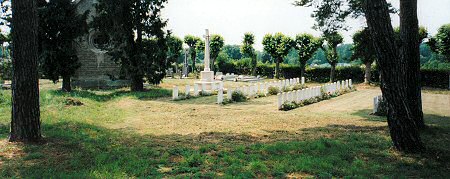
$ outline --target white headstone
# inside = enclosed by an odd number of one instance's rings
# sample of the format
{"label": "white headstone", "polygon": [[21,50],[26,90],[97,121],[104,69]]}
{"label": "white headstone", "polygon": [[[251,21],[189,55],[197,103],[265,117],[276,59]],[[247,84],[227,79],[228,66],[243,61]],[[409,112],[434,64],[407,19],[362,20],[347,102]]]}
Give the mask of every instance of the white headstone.
{"label": "white headstone", "polygon": [[194,84],[194,96],[198,96],[199,95],[199,91],[198,84]]}
{"label": "white headstone", "polygon": [[305,83],[305,77],[302,77],[301,80],[301,84],[304,85]]}
{"label": "white headstone", "polygon": [[206,91],[206,84],[204,83],[202,83],[202,90],[201,88],[202,93],[205,93]]}
{"label": "white headstone", "polygon": [[186,85],[185,91],[185,95],[188,96],[190,93],[190,85]]}
{"label": "white headstone", "polygon": [[352,88],[353,87],[352,80],[353,79],[349,79],[349,87]]}
{"label": "white headstone", "polygon": [[278,103],[277,101],[278,110],[279,109],[281,109],[283,102],[282,94],[281,93],[277,94]]}
{"label": "white headstone", "polygon": [[223,102],[223,90],[221,89],[218,90],[218,95],[217,102],[218,104],[222,104]]}
{"label": "white headstone", "polygon": [[173,89],[172,99],[174,100],[178,99],[178,87],[176,86],[174,86]]}
{"label": "white headstone", "polygon": [[233,90],[231,89],[230,88],[227,92],[227,98],[228,100],[232,100],[232,96]]}

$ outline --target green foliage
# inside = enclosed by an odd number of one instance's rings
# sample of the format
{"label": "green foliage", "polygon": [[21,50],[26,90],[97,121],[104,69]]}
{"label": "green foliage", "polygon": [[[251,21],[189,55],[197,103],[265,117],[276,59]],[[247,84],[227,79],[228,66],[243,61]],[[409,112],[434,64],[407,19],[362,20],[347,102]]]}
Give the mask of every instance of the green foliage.
{"label": "green foliage", "polygon": [[[99,0],[96,6],[97,17],[95,16],[91,25],[97,30],[109,37],[109,42],[105,49],[108,53],[122,68],[131,78],[131,86],[133,91],[139,91],[143,90],[144,76],[151,83],[158,84],[160,80],[159,76],[165,76],[166,63],[165,62],[168,49],[167,44],[167,35],[163,28],[167,26],[167,22],[161,18],[161,11],[164,7],[166,0]],[[158,49],[154,51],[144,51],[144,49]],[[145,42],[142,40],[147,37],[149,40]],[[149,63],[153,65],[148,68]],[[165,57],[161,58],[163,53]]]}
{"label": "green foliage", "polygon": [[81,65],[78,59],[74,44],[76,38],[87,33],[87,25],[86,20],[89,12],[84,12],[82,15],[78,14],[76,4],[70,0],[51,0],[49,1],[40,1],[39,6],[40,7],[38,12],[39,16],[40,58],[40,66],[45,78],[52,80],[55,84],[61,77],[68,78],[70,84],[70,79]]}
{"label": "green foliage", "polygon": [[243,44],[241,47],[241,51],[244,56],[253,59],[251,60],[252,74],[255,75],[256,75],[257,61],[256,52],[253,46],[255,42],[255,36],[251,33],[245,33],[244,36]]}
{"label": "green foliage", "polygon": [[353,36],[353,49],[352,47],[353,54],[351,58],[352,60],[356,60],[358,59],[362,60],[364,64],[369,63],[373,63],[377,57],[376,56],[376,51],[374,45],[373,47],[373,42],[370,33],[369,29],[367,27],[362,30],[356,32]]}
{"label": "green foliage", "polygon": [[241,59],[243,55],[241,54],[240,47],[239,45],[225,45],[222,49],[222,51],[228,55],[230,57],[228,58],[235,59]]}
{"label": "green foliage", "polygon": [[279,73],[279,63],[283,63],[283,58],[287,55],[292,47],[293,43],[292,39],[279,32],[274,35],[268,34],[264,36],[262,44],[264,45],[264,49],[274,60],[275,58],[276,66],[275,72],[277,78],[280,78]]}
{"label": "green foliage", "polygon": [[11,60],[3,59],[0,62],[0,81],[3,80],[11,80],[12,78],[12,62]]}
{"label": "green foliage", "polygon": [[333,33],[325,34],[324,35],[324,39],[327,43],[327,44],[326,48],[322,48],[326,51],[327,56],[327,60],[329,64],[333,66],[334,65],[338,62],[339,57],[338,56],[337,50],[337,46],[343,42],[343,36],[336,32],[331,32]]}
{"label": "green foliage", "polygon": [[224,38],[222,36],[215,34],[211,36],[210,47],[210,56],[212,60],[211,63],[212,69],[215,70],[214,66],[215,66],[216,61],[215,61],[218,57],[218,56],[222,49],[224,45]]}
{"label": "green foliage", "polygon": [[322,47],[323,42],[322,39],[314,37],[313,35],[304,33],[306,34],[298,34],[294,40],[295,44],[294,48],[297,50],[299,63],[302,70],[304,70],[305,67],[308,60],[312,58],[312,57],[320,47]]}
{"label": "green foliage", "polygon": [[270,86],[268,89],[268,94],[271,95],[276,95],[281,92],[279,88],[278,87]]}
{"label": "green foliage", "polygon": [[446,25],[441,26],[438,31],[438,32],[435,37],[432,37],[428,43],[432,50],[443,56],[450,62],[450,24],[446,24]]}
{"label": "green foliage", "polygon": [[183,42],[179,37],[178,37],[171,35],[168,38],[167,44],[168,48],[167,57],[168,63],[172,63],[177,62],[183,52],[183,46],[182,48]]}
{"label": "green foliage", "polygon": [[247,101],[247,97],[245,96],[243,92],[239,91],[234,91],[232,94],[232,101],[235,102],[243,102]]}

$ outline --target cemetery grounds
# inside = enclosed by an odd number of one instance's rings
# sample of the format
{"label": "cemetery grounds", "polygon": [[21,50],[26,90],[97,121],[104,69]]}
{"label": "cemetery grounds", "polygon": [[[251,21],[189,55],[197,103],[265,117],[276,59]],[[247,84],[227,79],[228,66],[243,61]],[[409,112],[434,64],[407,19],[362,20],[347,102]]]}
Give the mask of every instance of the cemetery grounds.
{"label": "cemetery grounds", "polygon": [[[253,99],[247,102],[222,105],[215,104],[217,96],[210,96],[178,101],[171,101],[171,90],[174,85],[182,86],[195,83],[193,80],[165,79],[159,88],[148,86],[146,92],[130,92],[126,89],[110,90],[76,90],[70,93],[62,93],[57,90],[60,84],[55,85],[45,80],[41,80],[41,110],[42,130],[45,140],[42,144],[26,145],[7,142],[11,109],[11,93],[2,89],[0,99],[0,178],[18,177],[25,178],[132,178],[137,177],[164,178],[215,178],[220,177],[255,178],[285,178],[346,177],[364,178],[371,177],[387,177],[392,178],[411,177],[444,178],[450,176],[450,90],[423,89],[423,104],[426,122],[429,128],[422,132],[422,139],[428,149],[425,153],[417,155],[401,154],[392,147],[385,118],[370,115],[373,104],[373,97],[380,94],[379,87],[356,85],[358,90],[341,96],[286,112],[278,110],[276,96]],[[246,83],[232,82],[225,82],[225,87],[236,87]],[[79,106],[73,105],[72,101],[78,101],[84,104]],[[319,84],[306,83],[310,88]]]}

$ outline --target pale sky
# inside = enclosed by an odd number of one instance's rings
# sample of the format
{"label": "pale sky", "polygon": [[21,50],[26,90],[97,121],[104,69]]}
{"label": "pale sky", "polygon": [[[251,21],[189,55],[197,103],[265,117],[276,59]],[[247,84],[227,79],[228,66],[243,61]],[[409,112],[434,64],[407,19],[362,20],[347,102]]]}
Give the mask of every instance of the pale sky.
{"label": "pale sky", "polygon": [[[292,5],[293,0],[170,0],[163,12],[163,17],[169,19],[168,29],[171,29],[175,35],[183,38],[186,34],[190,34],[202,37],[204,33],[204,29],[208,28],[212,34],[219,34],[223,36],[226,44],[241,44],[244,32],[251,32],[255,34],[256,38],[255,49],[262,50],[261,40],[265,34],[280,32],[290,36],[295,36],[295,34],[307,32],[317,36],[321,33],[311,29],[315,22],[311,15],[313,8],[300,7],[296,7]],[[450,22],[450,0],[418,0],[418,12],[420,25],[427,27],[428,31],[434,35],[440,26]],[[350,20],[347,24],[352,28],[347,32],[342,32],[345,38],[345,43],[352,43],[351,35],[365,25],[365,19],[360,19],[356,20]],[[398,17],[393,17],[393,22],[394,26],[399,26]],[[387,0],[393,2],[394,6],[398,8],[398,0]]]}

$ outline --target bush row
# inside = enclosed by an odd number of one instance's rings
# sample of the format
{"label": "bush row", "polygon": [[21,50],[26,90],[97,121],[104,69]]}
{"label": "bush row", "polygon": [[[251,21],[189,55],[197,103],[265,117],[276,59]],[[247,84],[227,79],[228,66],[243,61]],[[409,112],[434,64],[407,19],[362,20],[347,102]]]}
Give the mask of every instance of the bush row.
{"label": "bush row", "polygon": [[[449,88],[449,78],[450,71],[446,69],[421,69],[422,83],[423,86],[439,88]],[[338,80],[352,79],[355,82],[359,83],[364,81],[364,75],[365,71],[364,66],[350,66],[346,67],[336,67],[336,74],[335,79]],[[227,73],[242,74],[250,74],[251,70],[250,65],[244,61],[243,62],[235,61],[224,63],[217,69],[225,74]],[[324,83],[329,81],[330,73],[330,67],[320,68],[310,68],[308,67],[305,72],[305,76],[308,81],[311,81]],[[281,76],[287,79],[300,77],[300,68],[297,66],[284,64],[280,64],[280,70]],[[258,63],[257,68],[257,75],[263,76],[269,78],[273,78],[275,70],[275,64]],[[376,67],[373,67],[371,71],[372,73],[371,82],[380,82],[379,77],[380,75]],[[203,69],[203,65],[199,65],[195,68],[200,71]]]}

